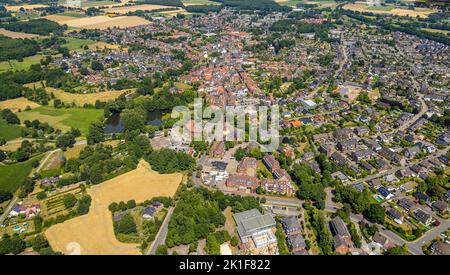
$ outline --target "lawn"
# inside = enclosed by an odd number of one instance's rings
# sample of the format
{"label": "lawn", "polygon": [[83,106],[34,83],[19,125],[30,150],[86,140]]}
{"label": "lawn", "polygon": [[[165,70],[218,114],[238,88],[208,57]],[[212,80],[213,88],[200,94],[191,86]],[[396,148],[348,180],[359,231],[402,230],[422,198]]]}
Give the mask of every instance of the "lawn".
{"label": "lawn", "polygon": [[47,106],[43,106],[29,111],[25,111],[18,114],[21,121],[28,120],[32,120],[36,119],[42,122],[46,122],[53,127],[60,129],[63,131],[68,131],[72,127],[77,128],[81,131],[82,135],[86,135],[88,131],[88,127],[94,122],[101,118],[103,114],[103,110],[98,109],[76,108],[61,108],[59,109]]}
{"label": "lawn", "polygon": [[9,165],[0,165],[0,189],[5,190],[11,192],[15,192],[18,188],[25,180],[33,168],[31,163],[35,160],[40,160],[42,157],[42,155],[33,158],[27,161],[20,163]]}
{"label": "lawn", "polygon": [[40,64],[40,60],[44,57],[41,55],[35,55],[33,56],[25,57],[21,63],[17,60],[12,60],[0,62],[0,72],[2,72],[10,70],[16,71],[23,70],[28,70],[32,64]]}
{"label": "lawn", "polygon": [[4,139],[7,141],[17,138],[21,136],[21,131],[22,127],[21,126],[8,124],[4,119],[0,119],[0,139]]}
{"label": "lawn", "polygon": [[68,42],[62,45],[66,47],[70,50],[73,50],[82,48],[86,45],[90,45],[96,43],[96,42],[92,40],[67,37],[63,38]]}
{"label": "lawn", "polygon": [[112,1],[89,1],[87,2],[83,2],[81,5],[81,7],[86,8],[99,6],[103,6],[117,4],[119,3]]}
{"label": "lawn", "polygon": [[81,13],[74,13],[67,12],[58,14],[59,15],[71,17],[78,18],[86,17],[86,15]]}

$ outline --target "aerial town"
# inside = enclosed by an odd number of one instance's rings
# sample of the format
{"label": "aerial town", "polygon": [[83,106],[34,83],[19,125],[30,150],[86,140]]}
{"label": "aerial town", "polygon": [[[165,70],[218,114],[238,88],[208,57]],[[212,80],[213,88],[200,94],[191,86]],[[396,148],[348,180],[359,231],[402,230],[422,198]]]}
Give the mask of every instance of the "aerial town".
{"label": "aerial town", "polygon": [[[450,8],[446,1],[240,0],[6,0],[0,2],[0,254],[29,255],[442,255],[450,255]],[[207,139],[207,124],[220,116],[204,115],[210,110],[216,112],[232,109],[239,110],[245,130],[231,134],[231,139]],[[278,144],[269,151],[260,133],[254,140],[247,128],[260,125],[266,119],[279,130],[270,137]],[[279,117],[255,117],[254,106],[279,109]],[[219,133],[229,134],[239,117],[233,117]],[[195,117],[196,100],[202,102],[201,117]]]}

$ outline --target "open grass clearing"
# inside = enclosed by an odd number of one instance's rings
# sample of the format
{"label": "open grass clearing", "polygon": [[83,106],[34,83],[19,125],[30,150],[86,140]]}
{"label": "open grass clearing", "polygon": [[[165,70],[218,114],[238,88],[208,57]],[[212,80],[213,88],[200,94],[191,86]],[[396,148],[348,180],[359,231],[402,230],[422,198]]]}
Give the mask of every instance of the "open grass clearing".
{"label": "open grass clearing", "polygon": [[23,97],[18,97],[20,98],[11,99],[3,101],[0,101],[0,110],[3,109],[9,109],[13,112],[19,112],[24,110],[28,107],[32,109],[34,109],[40,106],[40,105]]}
{"label": "open grass clearing", "polygon": [[39,120],[42,122],[47,122],[51,126],[62,130],[63,131],[68,131],[72,127],[77,128],[81,131],[82,135],[86,135],[88,131],[88,127],[103,116],[103,110],[98,109],[78,108],[61,108],[59,109],[48,106],[43,106],[29,111],[25,111],[17,114],[22,121],[27,120],[31,121],[35,119]]}
{"label": "open grass clearing", "polygon": [[[18,125],[16,125],[8,124],[5,120],[0,118],[0,139],[4,139],[7,141],[12,140],[21,136],[21,131],[22,127]],[[0,146],[0,150],[4,150],[3,148],[5,145],[4,146]],[[5,150],[5,151],[9,151],[7,150]]]}
{"label": "open grass clearing", "polygon": [[28,4],[26,5],[20,5],[10,6],[6,6],[6,8],[8,11],[17,12],[21,10],[21,9],[28,10],[32,10],[32,9],[48,7],[48,5],[38,4]]}
{"label": "open grass clearing", "polygon": [[20,163],[8,165],[0,165],[0,189],[5,190],[11,192],[15,192],[19,187],[25,180],[33,169],[32,164],[35,160],[39,160],[43,157],[40,155]]}
{"label": "open grass clearing", "polygon": [[22,38],[24,39],[26,38],[31,39],[35,38],[39,38],[42,36],[35,34],[31,34],[27,33],[10,31],[3,28],[0,28],[0,35],[3,35],[11,38],[18,39]]}
{"label": "open grass clearing", "polygon": [[44,57],[41,55],[33,55],[35,56],[24,57],[23,60],[24,61],[12,60],[0,62],[0,72],[3,72],[11,70],[14,71],[27,70],[31,67],[29,66],[36,64],[40,64],[40,60]]}

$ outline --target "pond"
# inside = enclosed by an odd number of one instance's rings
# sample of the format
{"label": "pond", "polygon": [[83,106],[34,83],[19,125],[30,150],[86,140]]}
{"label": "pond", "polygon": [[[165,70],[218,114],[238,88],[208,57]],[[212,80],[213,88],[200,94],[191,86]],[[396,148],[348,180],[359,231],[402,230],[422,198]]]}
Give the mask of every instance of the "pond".
{"label": "pond", "polygon": [[[119,113],[114,113],[109,117],[105,123],[104,132],[105,133],[122,133],[124,130],[124,126]],[[147,118],[147,125],[156,126],[160,126],[162,123],[162,117],[165,113],[161,111],[152,111],[154,112],[149,112]]]}

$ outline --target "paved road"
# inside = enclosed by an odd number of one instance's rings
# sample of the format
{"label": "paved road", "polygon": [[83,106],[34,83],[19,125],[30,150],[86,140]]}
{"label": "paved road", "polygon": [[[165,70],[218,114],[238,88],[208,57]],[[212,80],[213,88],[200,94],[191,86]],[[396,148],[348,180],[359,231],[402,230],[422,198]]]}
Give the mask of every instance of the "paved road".
{"label": "paved road", "polygon": [[49,152],[49,153],[45,158],[45,159],[41,161],[39,166],[38,167],[36,171],[36,173],[39,173],[41,169],[42,169],[44,165],[50,157],[51,156],[56,152],[62,150],[58,148],[58,149],[53,150]]}
{"label": "paved road", "polygon": [[168,230],[168,226],[171,216],[173,213],[174,207],[170,207],[168,210],[167,214],[154,240],[145,254],[148,255],[154,255],[158,246],[164,244],[167,234]]}
{"label": "paved road", "polygon": [[8,215],[12,208],[16,203],[18,199],[18,197],[14,196],[12,200],[10,202],[6,209],[5,209],[3,214],[1,215],[0,220],[0,224],[2,224]]}
{"label": "paved road", "polygon": [[435,227],[428,231],[415,241],[410,242],[403,239],[393,232],[389,230],[383,229],[380,228],[380,233],[391,239],[395,243],[398,245],[402,245],[406,244],[410,253],[416,255],[423,255],[422,247],[433,240],[450,227],[450,220],[445,220],[438,218],[441,223],[439,226]]}

